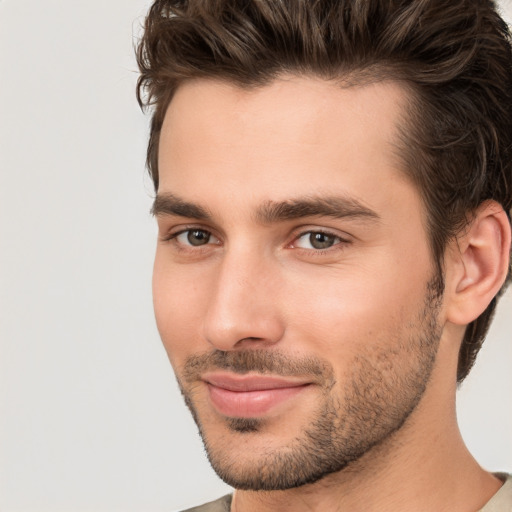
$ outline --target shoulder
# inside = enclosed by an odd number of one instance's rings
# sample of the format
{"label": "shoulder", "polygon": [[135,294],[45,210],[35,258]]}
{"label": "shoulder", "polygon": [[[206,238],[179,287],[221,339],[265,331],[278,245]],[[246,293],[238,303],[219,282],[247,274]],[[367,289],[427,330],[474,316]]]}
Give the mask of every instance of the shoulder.
{"label": "shoulder", "polygon": [[504,481],[503,485],[499,490],[492,498],[479,512],[512,512],[512,475],[502,474],[495,474]]}
{"label": "shoulder", "polygon": [[195,507],[188,509],[182,512],[229,512],[231,506],[232,494],[223,497],[217,500]]}

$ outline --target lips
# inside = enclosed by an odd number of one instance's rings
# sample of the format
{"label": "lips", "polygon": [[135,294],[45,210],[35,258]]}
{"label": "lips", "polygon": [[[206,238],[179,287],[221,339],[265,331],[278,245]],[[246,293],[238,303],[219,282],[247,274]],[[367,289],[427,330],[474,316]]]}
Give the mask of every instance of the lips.
{"label": "lips", "polygon": [[274,376],[254,375],[238,375],[227,373],[211,373],[203,376],[203,381],[207,384],[210,398],[215,409],[224,416],[242,418],[255,418],[260,417],[270,412],[275,408],[293,398],[309,387],[310,383],[301,381]]}

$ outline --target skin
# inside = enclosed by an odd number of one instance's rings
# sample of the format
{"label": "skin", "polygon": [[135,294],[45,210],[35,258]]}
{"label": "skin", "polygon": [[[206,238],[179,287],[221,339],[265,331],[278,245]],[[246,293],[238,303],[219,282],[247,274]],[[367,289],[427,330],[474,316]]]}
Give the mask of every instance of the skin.
{"label": "skin", "polygon": [[[408,97],[401,85],[390,82],[345,88],[314,78],[283,77],[264,87],[250,90],[212,80],[189,82],[179,88],[167,112],[160,140],[160,186],[154,208],[159,227],[153,286],[157,325],[174,370],[201,431],[216,471],[237,487],[232,511],[436,510],[467,511],[479,509],[499,489],[499,481],[479,467],[463,445],[455,419],[456,355],[465,325],[487,299],[480,288],[478,304],[467,294],[494,271],[485,271],[480,252],[468,237],[447,250],[444,298],[429,297],[428,289],[435,275],[426,233],[423,205],[416,189],[404,176],[397,148],[397,131]],[[332,414],[330,423],[337,433],[337,460],[345,454],[348,466],[302,486],[278,490],[252,491],[247,482],[274,470],[283,472],[292,458],[279,470],[278,457],[301,450],[315,422]],[[229,375],[280,375],[304,385],[300,391],[255,416],[249,400],[249,418],[234,418],[220,410],[208,382],[208,372],[215,372],[220,359],[211,359],[220,352],[231,365]],[[338,217],[301,206],[301,214],[278,215],[270,205],[330,198],[348,215]],[[489,221],[477,233],[497,233],[503,246],[503,220],[498,208],[479,215]],[[326,250],[312,245],[311,233],[327,244]],[[251,353],[257,364],[251,368],[246,355]],[[467,261],[459,256],[466,243]]]}

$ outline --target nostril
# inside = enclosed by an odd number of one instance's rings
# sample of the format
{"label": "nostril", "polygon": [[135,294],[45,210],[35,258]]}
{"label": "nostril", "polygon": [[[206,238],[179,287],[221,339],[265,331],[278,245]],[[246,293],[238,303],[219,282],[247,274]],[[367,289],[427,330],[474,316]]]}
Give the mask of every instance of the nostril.
{"label": "nostril", "polygon": [[258,348],[262,348],[265,346],[274,344],[275,340],[269,338],[255,337],[246,337],[239,340],[234,346],[235,349],[246,349],[250,348],[253,349]]}

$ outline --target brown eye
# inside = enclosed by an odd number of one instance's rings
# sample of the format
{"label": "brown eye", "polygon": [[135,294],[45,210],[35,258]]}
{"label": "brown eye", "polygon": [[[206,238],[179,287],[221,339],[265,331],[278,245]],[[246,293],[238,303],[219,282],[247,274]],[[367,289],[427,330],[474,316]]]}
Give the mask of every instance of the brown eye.
{"label": "brown eye", "polygon": [[185,232],[186,234],[187,241],[190,245],[195,246],[199,246],[204,245],[209,243],[210,239],[210,233],[206,231],[202,230],[195,229],[193,230],[189,230]]}
{"label": "brown eye", "polygon": [[294,246],[299,248],[313,250],[323,250],[328,249],[338,244],[342,241],[338,236],[329,233],[318,231],[311,231],[302,234],[296,241],[294,244]]}
{"label": "brown eye", "polygon": [[220,246],[221,244],[220,240],[208,230],[197,228],[184,229],[172,235],[166,240],[171,241],[181,249],[191,251],[197,248],[207,248],[207,246]]}
{"label": "brown eye", "polygon": [[309,236],[309,240],[312,247],[316,249],[325,249],[331,247],[336,242],[336,237],[332,235],[329,235],[325,233],[318,232],[316,233],[311,233]]}

